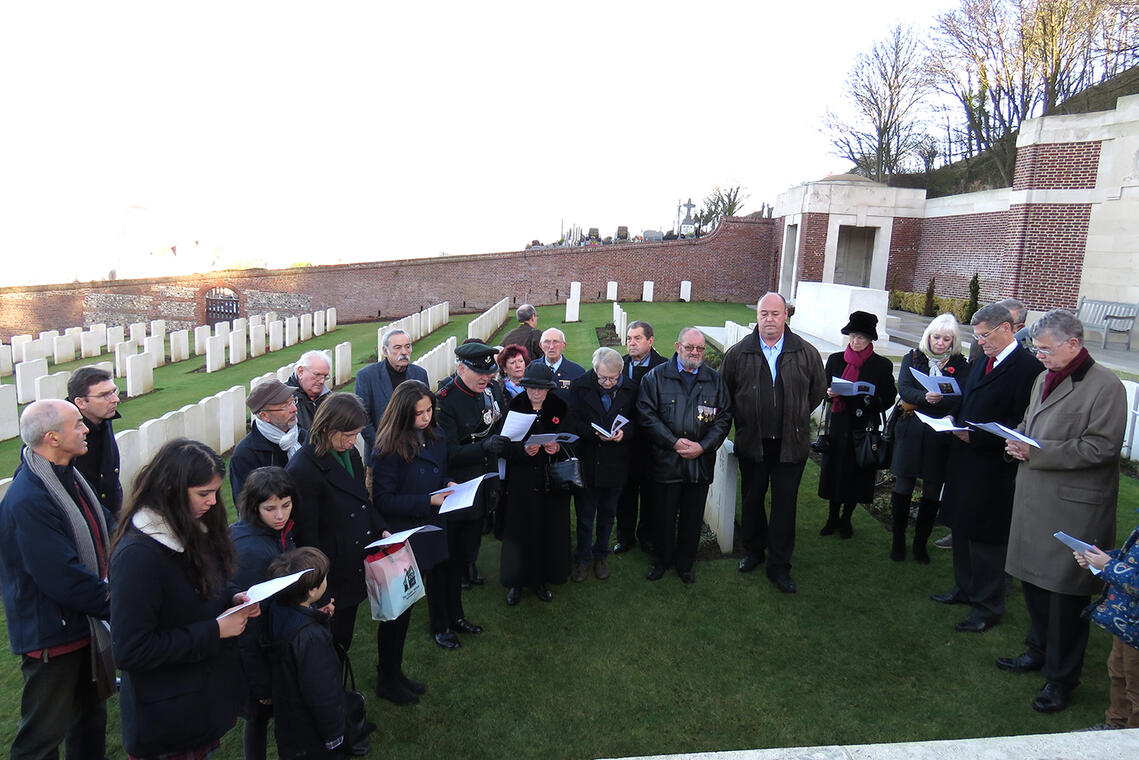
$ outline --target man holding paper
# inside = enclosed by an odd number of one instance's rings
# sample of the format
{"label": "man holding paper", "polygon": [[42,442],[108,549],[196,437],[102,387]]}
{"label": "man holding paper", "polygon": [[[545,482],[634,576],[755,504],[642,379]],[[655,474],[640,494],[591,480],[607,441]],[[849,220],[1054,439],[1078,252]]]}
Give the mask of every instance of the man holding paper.
{"label": "man holding paper", "polygon": [[[972,608],[968,617],[956,624],[956,631],[982,633],[998,623],[1005,610],[1005,562],[1016,477],[1016,464],[1005,456],[1004,439],[983,430],[954,431],[946,473],[944,500],[953,534],[954,589],[930,596],[933,601],[948,604],[968,604]],[[971,320],[975,339],[982,345],[987,361],[974,363],[966,379],[957,422],[997,422],[1013,429],[1019,424],[1028,405],[1032,385],[1043,366],[1014,340],[1010,311],[996,304],[981,308]]]}
{"label": "man holding paper", "polygon": [[1004,443],[1007,454],[1019,461],[1006,570],[1021,580],[1030,620],[1025,652],[1014,658],[998,658],[996,666],[1016,673],[1041,670],[1046,683],[1031,705],[1039,712],[1055,712],[1067,707],[1070,692],[1079,682],[1088,635],[1089,623],[1080,614],[1103,583],[1072,561],[1071,550],[1051,535],[1058,530],[1097,547],[1115,544],[1119,457],[1127,417],[1124,387],[1115,374],[1095,362],[1083,346],[1083,324],[1070,312],[1057,308],[1045,314],[1030,328],[1034,349],[1047,371],[1036,378],[1027,412],[1019,429],[1041,445],[1037,448],[1011,437]]}

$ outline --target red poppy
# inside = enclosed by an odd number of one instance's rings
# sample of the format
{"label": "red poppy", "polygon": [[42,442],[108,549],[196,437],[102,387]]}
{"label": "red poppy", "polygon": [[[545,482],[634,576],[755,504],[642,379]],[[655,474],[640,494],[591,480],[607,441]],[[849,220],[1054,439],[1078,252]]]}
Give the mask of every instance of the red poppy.
{"label": "red poppy", "polygon": [[951,366],[946,368],[946,372],[951,375],[955,373],[955,367]]}
{"label": "red poppy", "polygon": [[560,421],[558,417],[552,417],[552,423],[556,425],[559,424]]}

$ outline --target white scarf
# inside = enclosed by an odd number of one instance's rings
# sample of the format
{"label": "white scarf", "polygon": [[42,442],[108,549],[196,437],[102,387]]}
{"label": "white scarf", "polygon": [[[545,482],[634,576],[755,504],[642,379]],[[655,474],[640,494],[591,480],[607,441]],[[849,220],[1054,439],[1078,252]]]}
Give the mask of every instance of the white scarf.
{"label": "white scarf", "polygon": [[259,432],[269,441],[279,446],[281,450],[286,452],[290,460],[301,448],[298,438],[299,434],[299,426],[295,425],[285,433],[275,426],[265,422],[258,417],[254,417],[254,422]]}

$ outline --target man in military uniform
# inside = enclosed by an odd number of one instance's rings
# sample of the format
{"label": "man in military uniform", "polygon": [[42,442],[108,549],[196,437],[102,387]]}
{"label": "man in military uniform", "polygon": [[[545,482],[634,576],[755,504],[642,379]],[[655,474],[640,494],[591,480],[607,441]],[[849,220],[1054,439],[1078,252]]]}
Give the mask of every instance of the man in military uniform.
{"label": "man in military uniform", "polygon": [[[494,359],[495,349],[482,343],[472,342],[461,345],[456,351],[457,367],[453,382],[441,386],[437,393],[438,405],[438,422],[447,442],[449,479],[460,482],[497,470],[497,459],[505,450],[510,439],[494,433],[501,428],[504,406],[490,382],[498,369]],[[449,556],[465,558],[469,583],[478,586],[484,582],[475,565],[481,540],[483,518],[497,497],[498,481],[490,478],[479,487],[473,507],[447,513]]]}
{"label": "man in military uniform", "polygon": [[570,401],[569,387],[571,382],[586,373],[585,368],[563,356],[566,345],[565,335],[560,329],[550,328],[542,333],[541,344],[543,355],[535,359],[531,364],[543,364],[551,369],[554,376],[554,380],[557,386],[553,391],[558,397],[568,405]]}

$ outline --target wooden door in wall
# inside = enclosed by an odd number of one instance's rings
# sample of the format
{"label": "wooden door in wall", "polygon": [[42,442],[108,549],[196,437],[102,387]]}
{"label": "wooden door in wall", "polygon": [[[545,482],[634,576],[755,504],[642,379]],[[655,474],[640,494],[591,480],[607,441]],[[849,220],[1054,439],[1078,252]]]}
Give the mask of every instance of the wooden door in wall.
{"label": "wooden door in wall", "polygon": [[212,326],[218,322],[231,321],[239,317],[239,303],[236,293],[228,288],[217,287],[208,291],[205,296],[206,304],[206,315],[205,324]]}
{"label": "wooden door in wall", "polygon": [[841,225],[839,231],[833,283],[862,287],[869,287],[876,228]]}

